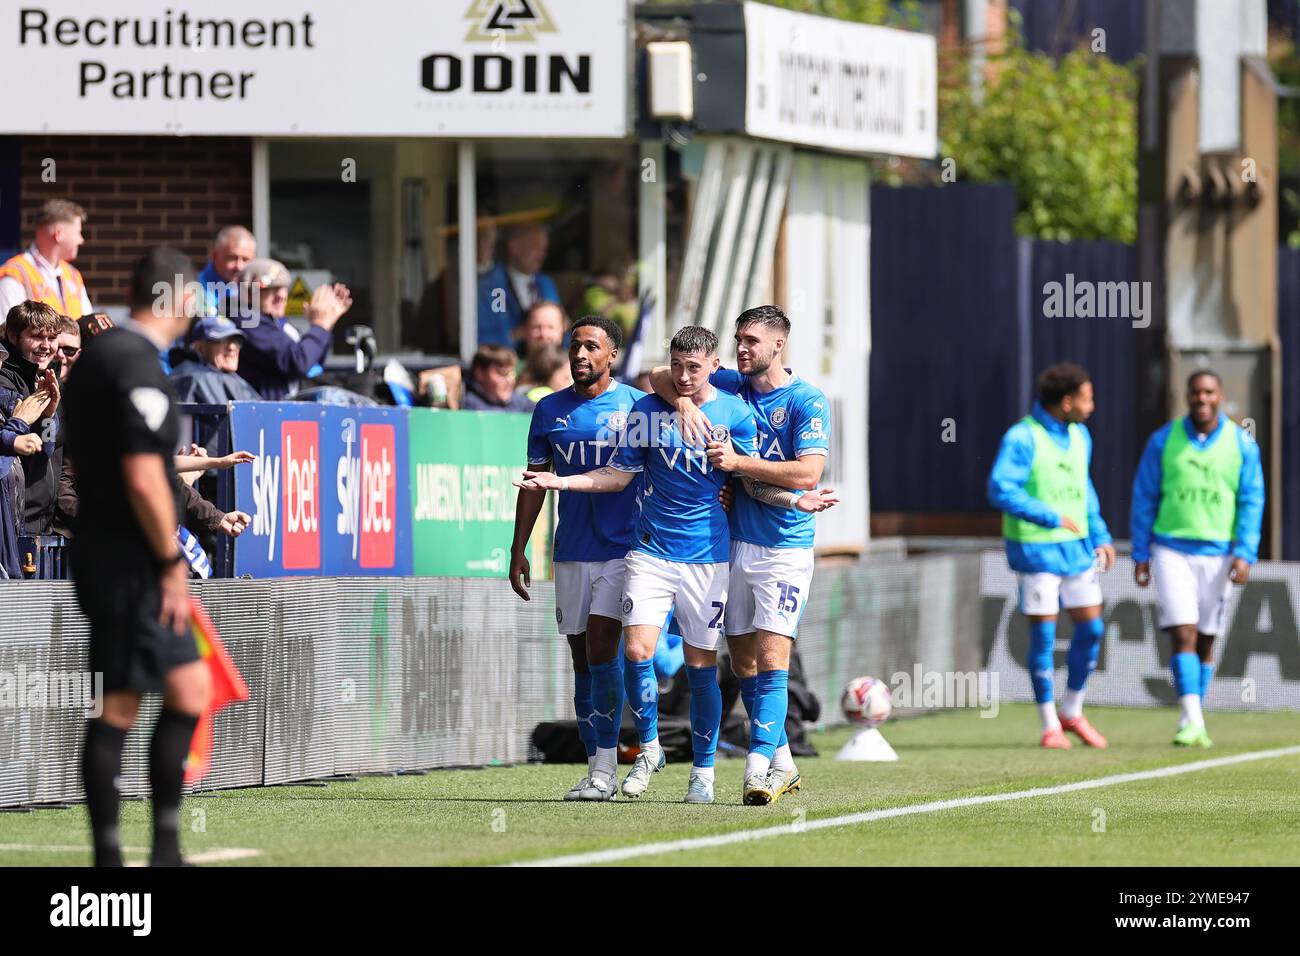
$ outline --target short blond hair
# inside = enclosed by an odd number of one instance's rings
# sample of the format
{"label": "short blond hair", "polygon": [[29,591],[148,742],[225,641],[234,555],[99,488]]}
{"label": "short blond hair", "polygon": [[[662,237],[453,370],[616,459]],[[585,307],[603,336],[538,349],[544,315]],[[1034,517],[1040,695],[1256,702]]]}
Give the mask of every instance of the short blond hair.
{"label": "short blond hair", "polygon": [[71,223],[78,219],[85,221],[87,217],[85,208],[69,199],[48,199],[42,204],[35,220],[36,228],[63,223]]}

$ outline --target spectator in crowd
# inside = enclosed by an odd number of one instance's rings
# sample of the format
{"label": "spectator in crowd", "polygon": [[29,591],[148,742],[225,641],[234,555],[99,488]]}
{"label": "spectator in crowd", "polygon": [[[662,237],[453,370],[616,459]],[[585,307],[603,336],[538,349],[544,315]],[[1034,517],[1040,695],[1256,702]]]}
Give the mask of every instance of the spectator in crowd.
{"label": "spectator in crowd", "polygon": [[[460,335],[459,266],[459,236],[454,231],[445,242],[446,255],[444,267],[435,280],[426,287],[415,312],[413,325],[403,334],[403,340],[430,354],[450,354],[458,351]],[[478,278],[482,277],[496,265],[495,253],[498,236],[497,224],[491,219],[480,219],[476,232],[476,267]]]}
{"label": "spectator in crowd", "polygon": [[205,316],[221,316],[229,318],[239,318],[239,284],[243,271],[256,256],[256,240],[248,229],[240,225],[229,225],[222,228],[215,237],[208,262],[198,275],[198,281],[204,287],[205,300],[201,307],[201,314]]}
{"label": "spectator in crowd", "polygon": [[[75,470],[72,462],[65,457],[59,475],[52,529],[53,534],[69,540],[72,536],[72,526],[78,510],[78,499]],[[109,316],[103,313],[93,313],[81,317],[75,321],[77,332],[76,342],[82,348],[101,332],[114,327],[114,323]],[[61,384],[65,382],[68,374],[82,353],[79,349],[71,358],[64,352],[64,370],[61,376]],[[60,347],[70,341],[69,334],[60,334]]]}
{"label": "spectator in crowd", "polygon": [[105,313],[93,313],[76,319],[83,345],[88,344],[93,337],[101,332],[114,327],[114,321]]}
{"label": "spectator in crowd", "polygon": [[[57,344],[63,317],[50,306],[36,301],[25,301],[12,308],[5,319],[4,340],[9,353],[0,366],[0,419],[9,434],[23,432],[14,439],[13,447],[23,458],[25,511],[24,534],[43,535],[51,532],[63,455],[63,444],[58,376],[51,366],[57,354]],[[36,395],[44,395],[44,402],[26,403]],[[41,409],[33,418],[33,409],[37,403]]]}
{"label": "spectator in crowd", "polygon": [[180,401],[185,403],[224,404],[229,401],[253,401],[262,398],[238,373],[240,354],[245,341],[244,334],[232,319],[219,316],[209,316],[198,321],[194,327],[189,348],[185,350],[183,360],[173,368],[170,378]]}
{"label": "spectator in crowd", "polygon": [[472,359],[470,373],[465,382],[465,392],[461,406],[464,410],[507,411],[530,411],[534,405],[525,396],[515,392],[517,358],[513,350],[503,345],[481,345]]}
{"label": "spectator in crowd", "polygon": [[549,344],[532,352],[525,362],[517,391],[522,392],[531,403],[535,404],[546,395],[572,385],[573,381],[566,350],[559,345]]}
{"label": "spectator in crowd", "polygon": [[81,332],[79,323],[66,316],[62,316],[60,332],[57,342],[59,366],[59,376],[61,387],[66,381],[69,373],[79,357],[81,349]]}
{"label": "spectator in crowd", "polygon": [[0,579],[22,579],[22,557],[20,553],[18,540],[22,531],[23,517],[23,470],[16,456],[0,454]]}
{"label": "spectator in crowd", "polygon": [[609,318],[619,324],[626,340],[631,337],[639,315],[634,269],[628,265],[621,268],[612,266],[598,271],[592,276],[582,296],[582,313],[599,315]]}
{"label": "spectator in crowd", "polygon": [[540,300],[559,301],[560,296],[552,278],[540,272],[549,248],[549,234],[546,226],[538,222],[527,222],[512,227],[506,236],[506,261],[495,265],[480,277],[478,293],[479,308],[478,325],[478,343],[512,346],[515,342],[526,311]]}
{"label": "spectator in crowd", "polygon": [[563,346],[569,322],[561,305],[551,300],[541,300],[527,310],[522,329],[522,343],[523,357],[525,362],[535,353],[552,346]]}
{"label": "spectator in crowd", "polygon": [[34,240],[26,251],[12,257],[0,267],[0,324],[13,307],[27,300],[39,302],[75,320],[91,312],[92,307],[82,276],[72,264],[83,242],[82,227],[87,214],[81,206],[66,199],[50,199],[43,204],[37,216]]}
{"label": "spectator in crowd", "polygon": [[[22,556],[19,551],[19,538],[25,532],[25,472],[20,462],[20,456],[36,454],[42,449],[39,435],[29,433],[29,429],[40,417],[49,402],[49,397],[43,392],[38,392],[17,403],[12,414],[7,419],[0,414],[4,426],[0,427],[0,578],[22,579]],[[0,364],[7,360],[8,354],[0,337]]]}
{"label": "spectator in crowd", "polygon": [[241,356],[242,377],[266,400],[275,401],[293,397],[297,393],[299,381],[307,377],[322,364],[330,350],[332,329],[351,306],[351,294],[344,284],[322,285],[316,289],[304,313],[310,327],[302,334],[285,319],[291,275],[283,264],[273,259],[255,259],[247,265],[240,279],[259,289],[259,313],[244,325],[245,342]]}

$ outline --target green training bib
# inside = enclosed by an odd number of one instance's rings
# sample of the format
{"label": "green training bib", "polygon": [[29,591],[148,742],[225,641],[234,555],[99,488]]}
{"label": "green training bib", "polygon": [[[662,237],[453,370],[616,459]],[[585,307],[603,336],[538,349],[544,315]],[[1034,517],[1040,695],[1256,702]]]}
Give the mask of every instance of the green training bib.
{"label": "green training bib", "polygon": [[1154,527],[1155,534],[1185,540],[1232,541],[1235,533],[1237,496],[1243,459],[1239,443],[1238,426],[1230,420],[1226,421],[1221,432],[1208,447],[1200,448],[1188,437],[1184,417],[1174,422],[1163,450],[1161,462],[1162,473],[1160,503]]}
{"label": "green training bib", "polygon": [[1043,425],[1030,415],[1022,419],[1029,427],[1034,439],[1034,457],[1025,490],[1031,496],[1072,519],[1082,533],[1075,533],[1063,527],[1049,528],[1007,514],[1003,515],[1003,534],[1006,539],[1026,543],[1055,543],[1085,539],[1088,535],[1087,505],[1088,467],[1086,450],[1080,427],[1075,423],[1068,424],[1069,447],[1062,450]]}

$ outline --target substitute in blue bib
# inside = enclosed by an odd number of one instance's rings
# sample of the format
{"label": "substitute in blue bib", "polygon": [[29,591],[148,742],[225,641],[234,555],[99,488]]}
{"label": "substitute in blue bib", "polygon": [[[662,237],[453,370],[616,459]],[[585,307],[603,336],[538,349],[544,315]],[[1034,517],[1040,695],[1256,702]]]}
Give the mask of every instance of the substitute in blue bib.
{"label": "substitute in blue bib", "polygon": [[[1104,748],[1108,741],[1090,725],[1082,711],[1085,684],[1097,661],[1104,632],[1099,572],[1114,565],[1115,554],[1090,475],[1092,440],[1084,423],[1094,409],[1093,387],[1087,372],[1076,364],[1064,363],[1047,368],[1038,376],[1037,399],[1030,413],[1006,432],[986,487],[990,503],[1003,513],[1003,534],[1009,566],[1017,573],[1021,612],[1029,618],[1031,638],[1028,666],[1042,725],[1041,747],[1067,750],[1071,745],[1063,730],[1077,734],[1088,746]],[[1056,618],[1063,607],[1075,623],[1068,660],[1067,691],[1058,713],[1054,700]]]}
{"label": "substitute in blue bib", "polygon": [[1264,481],[1259,449],[1252,436],[1221,412],[1222,382],[1214,371],[1198,370],[1189,377],[1187,385],[1188,414],[1160,428],[1149,439],[1134,479],[1130,520],[1135,581],[1141,588],[1156,583],[1158,626],[1170,635],[1174,651],[1171,663],[1181,714],[1175,745],[1208,747],[1212,744],[1205,728],[1203,705],[1213,674],[1212,641],[1222,631],[1232,584],[1244,584],[1258,556],[1265,499]]}

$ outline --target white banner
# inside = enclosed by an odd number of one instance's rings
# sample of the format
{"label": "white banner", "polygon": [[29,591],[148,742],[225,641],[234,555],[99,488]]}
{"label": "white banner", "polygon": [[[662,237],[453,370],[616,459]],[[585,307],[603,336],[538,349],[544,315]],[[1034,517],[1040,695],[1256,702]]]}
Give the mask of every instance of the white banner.
{"label": "white banner", "polygon": [[933,36],[803,14],[749,1],[744,6],[746,42],[746,131],[755,136],[837,150],[930,158],[937,153],[937,48]]}
{"label": "white banner", "polygon": [[869,525],[869,497],[867,461],[868,373],[870,345],[869,224],[870,176],[866,161],[796,152],[787,202],[785,276],[787,302],[783,303],[792,325],[786,356],[795,372],[822,390],[830,403],[831,447],[821,485],[837,488],[842,503],[817,518],[816,548],[857,551],[866,547]]}
{"label": "white banner", "polygon": [[11,94],[0,116],[0,133],[110,133],[293,136],[437,136],[622,138],[628,131],[628,8],[623,0],[442,0],[436,2],[296,0],[138,0],[114,7],[99,0],[60,0],[54,5],[17,5],[0,14],[0,77]]}
{"label": "white banner", "polygon": [[[1223,634],[1213,642],[1216,670],[1204,700],[1207,709],[1242,710],[1300,709],[1300,564],[1265,562],[1253,567],[1248,584],[1231,589]],[[1171,641],[1157,626],[1155,587],[1138,588],[1133,581],[1132,561],[1126,557],[1101,578],[1106,632],[1096,670],[1087,683],[1087,698],[1093,703],[1126,706],[1173,705],[1176,701],[1170,669]],[[1031,683],[1025,664],[1029,639],[1026,618],[1019,613],[1016,578],[1001,552],[984,552],[981,572],[982,620],[986,670],[997,672],[1003,700],[1033,700]],[[1055,656],[1057,696],[1065,687],[1065,664],[1072,628],[1063,614],[1058,624]]]}

